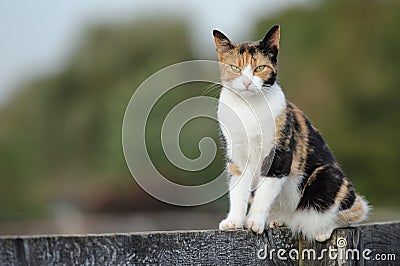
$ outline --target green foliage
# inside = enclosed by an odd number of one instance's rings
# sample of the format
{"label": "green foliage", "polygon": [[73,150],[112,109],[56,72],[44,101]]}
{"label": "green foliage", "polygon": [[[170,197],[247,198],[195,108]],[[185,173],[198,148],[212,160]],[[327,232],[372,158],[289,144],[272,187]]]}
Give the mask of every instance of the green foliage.
{"label": "green foliage", "polygon": [[131,179],[123,158],[121,139],[122,121],[126,105],[137,86],[151,74],[168,65],[193,58],[190,48],[186,29],[183,22],[160,19],[125,25],[101,26],[95,27],[88,31],[85,39],[73,54],[70,61],[62,72],[53,76],[40,78],[25,85],[20,92],[0,113],[1,124],[0,137],[0,218],[17,218],[31,215],[28,211],[41,215],[45,213],[54,200],[74,198],[76,191],[90,191],[93,186],[110,183],[121,183]]}

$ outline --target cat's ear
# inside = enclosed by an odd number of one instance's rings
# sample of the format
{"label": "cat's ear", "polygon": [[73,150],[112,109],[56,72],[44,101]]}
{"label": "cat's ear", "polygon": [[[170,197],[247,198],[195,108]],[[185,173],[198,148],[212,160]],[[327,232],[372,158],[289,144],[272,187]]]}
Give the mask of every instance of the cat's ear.
{"label": "cat's ear", "polygon": [[218,53],[223,53],[234,47],[232,43],[224,34],[217,30],[213,30],[213,34],[215,43],[217,50]]}
{"label": "cat's ear", "polygon": [[270,49],[275,47],[276,50],[279,50],[280,31],[280,27],[279,25],[275,25],[270,29],[263,39],[260,44],[261,47],[265,49]]}

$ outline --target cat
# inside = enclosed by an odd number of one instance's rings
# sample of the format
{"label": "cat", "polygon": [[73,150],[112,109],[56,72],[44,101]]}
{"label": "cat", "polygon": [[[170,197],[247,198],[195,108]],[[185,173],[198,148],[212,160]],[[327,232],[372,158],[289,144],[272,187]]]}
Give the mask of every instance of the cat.
{"label": "cat", "polygon": [[213,34],[219,61],[222,87],[218,107],[218,117],[222,143],[225,149],[227,160],[226,171],[228,175],[230,207],[228,215],[219,225],[220,230],[232,230],[244,228],[260,234],[268,226],[272,228],[286,225],[294,233],[300,233],[305,239],[322,242],[329,239],[335,228],[360,222],[366,219],[370,208],[366,200],[356,193],[351,182],[347,179],[321,135],[299,108],[287,100],[277,80],[277,66],[280,36],[280,26],[275,24],[268,32],[262,40],[253,42],[233,43],[220,31],[214,29]]}

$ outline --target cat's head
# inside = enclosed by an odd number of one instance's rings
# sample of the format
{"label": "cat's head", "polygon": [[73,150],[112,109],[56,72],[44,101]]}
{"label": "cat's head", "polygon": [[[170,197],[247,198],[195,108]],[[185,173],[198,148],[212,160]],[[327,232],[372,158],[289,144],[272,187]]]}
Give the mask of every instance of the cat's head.
{"label": "cat's head", "polygon": [[276,82],[277,70],[277,57],[279,48],[280,30],[279,26],[275,24],[268,32],[262,40],[253,42],[237,43],[231,42],[224,34],[217,30],[213,31],[218,57],[221,64],[221,78],[224,85],[238,92],[243,95],[254,95],[271,86]]}

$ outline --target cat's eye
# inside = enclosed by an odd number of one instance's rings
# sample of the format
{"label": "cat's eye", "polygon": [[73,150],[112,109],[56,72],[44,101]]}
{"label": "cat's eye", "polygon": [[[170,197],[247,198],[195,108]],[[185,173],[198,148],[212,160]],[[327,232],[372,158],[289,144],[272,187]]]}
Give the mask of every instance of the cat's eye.
{"label": "cat's eye", "polygon": [[236,73],[240,73],[241,71],[242,70],[238,67],[234,65],[231,65],[231,67],[232,71]]}
{"label": "cat's eye", "polygon": [[266,66],[264,65],[259,65],[261,66],[257,66],[254,71],[255,72],[260,72],[265,69]]}

